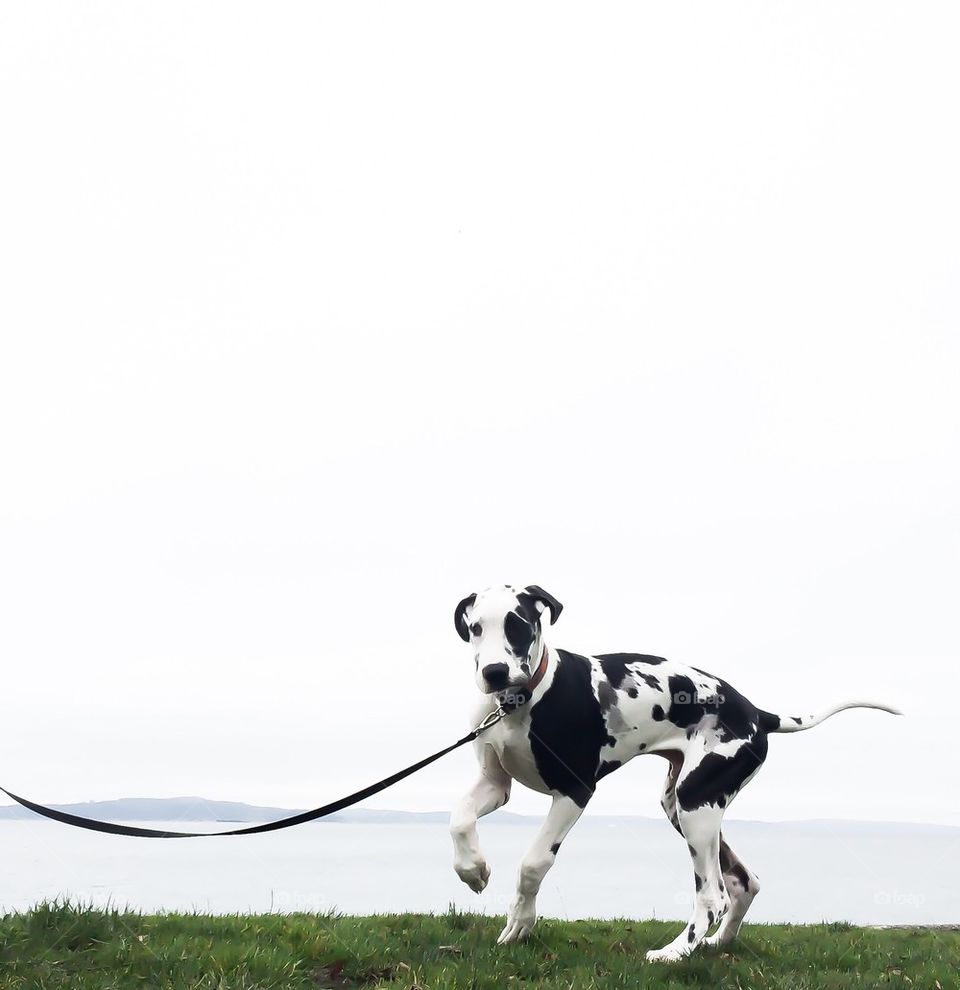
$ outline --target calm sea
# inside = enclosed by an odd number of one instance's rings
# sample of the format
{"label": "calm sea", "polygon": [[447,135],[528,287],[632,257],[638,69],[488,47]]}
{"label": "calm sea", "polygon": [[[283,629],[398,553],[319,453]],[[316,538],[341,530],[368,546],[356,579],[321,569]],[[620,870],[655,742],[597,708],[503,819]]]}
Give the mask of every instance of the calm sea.
{"label": "calm sea", "polygon": [[[348,913],[445,911],[449,906],[502,915],[508,903],[518,861],[538,826],[481,822],[481,840],[494,873],[488,891],[475,896],[454,877],[447,827],[439,824],[314,824],[272,834],[232,838],[156,840],[110,836],[73,829],[45,821],[0,821],[0,908],[22,911],[42,899],[69,897],[87,903],[128,906],[150,912],[184,910],[219,913],[339,910]],[[752,920],[806,922],[844,920],[863,924],[960,923],[960,829],[731,822],[725,828],[725,836],[760,877],[764,887],[751,912]],[[572,919],[583,917],[685,918],[693,880],[685,845],[665,822],[607,823],[584,820],[569,837],[540,894],[540,915]]]}

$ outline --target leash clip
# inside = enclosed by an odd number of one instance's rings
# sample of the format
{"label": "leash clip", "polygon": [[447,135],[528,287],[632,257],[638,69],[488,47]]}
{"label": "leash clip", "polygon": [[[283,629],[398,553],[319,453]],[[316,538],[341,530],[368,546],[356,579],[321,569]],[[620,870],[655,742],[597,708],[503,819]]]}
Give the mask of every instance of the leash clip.
{"label": "leash clip", "polygon": [[478,734],[493,726],[508,714],[501,704],[496,709],[485,716],[477,726],[475,730]]}

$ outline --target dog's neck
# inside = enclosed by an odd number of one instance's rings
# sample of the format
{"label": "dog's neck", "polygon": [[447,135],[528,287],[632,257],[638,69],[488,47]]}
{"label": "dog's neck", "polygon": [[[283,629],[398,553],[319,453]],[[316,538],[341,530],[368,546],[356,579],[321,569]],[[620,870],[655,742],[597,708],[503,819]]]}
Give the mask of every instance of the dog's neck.
{"label": "dog's neck", "polygon": [[510,690],[498,694],[498,698],[502,707],[509,712],[525,707],[529,702],[536,688],[543,679],[548,667],[548,648],[543,644],[540,661],[527,683],[517,691]]}

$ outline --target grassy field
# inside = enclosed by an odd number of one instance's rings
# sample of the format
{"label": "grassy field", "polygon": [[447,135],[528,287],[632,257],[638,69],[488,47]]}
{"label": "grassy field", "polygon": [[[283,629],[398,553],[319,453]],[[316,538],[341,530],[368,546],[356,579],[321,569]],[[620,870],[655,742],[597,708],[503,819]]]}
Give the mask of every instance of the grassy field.
{"label": "grassy field", "polygon": [[719,988],[855,988],[892,987],[956,990],[960,968],[960,932],[937,930],[870,930],[839,924],[816,926],[747,926],[731,950],[697,955],[675,965],[646,964],[642,953],[675,935],[680,922],[636,921],[541,922],[530,942],[498,949],[492,946],[503,921],[473,914],[354,917],[329,915],[241,916],[149,915],[44,904],[28,913],[0,917],[0,987],[36,990],[158,988],[184,990],[246,990],[384,987],[429,990],[444,988],[541,988],[564,990],[636,987]]}

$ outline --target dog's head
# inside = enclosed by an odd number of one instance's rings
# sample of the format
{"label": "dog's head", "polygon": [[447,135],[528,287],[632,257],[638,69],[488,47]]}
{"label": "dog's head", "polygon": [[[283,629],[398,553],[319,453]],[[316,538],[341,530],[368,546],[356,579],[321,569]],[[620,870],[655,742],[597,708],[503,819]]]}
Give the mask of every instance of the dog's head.
{"label": "dog's head", "polygon": [[538,586],[532,585],[522,589],[506,586],[492,588],[466,597],[455,608],[455,624],[458,634],[474,648],[477,684],[483,693],[494,693],[524,686],[538,666],[543,648],[541,618],[544,611],[549,609],[551,625],[559,616],[563,606],[553,597]]}

